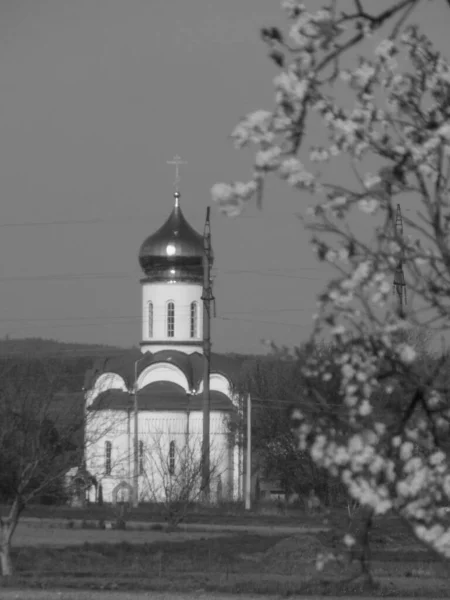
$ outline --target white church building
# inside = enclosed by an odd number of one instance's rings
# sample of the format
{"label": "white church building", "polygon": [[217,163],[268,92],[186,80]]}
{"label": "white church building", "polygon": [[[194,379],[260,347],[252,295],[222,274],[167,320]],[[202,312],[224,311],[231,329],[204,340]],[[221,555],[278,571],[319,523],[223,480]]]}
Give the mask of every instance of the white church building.
{"label": "white church building", "polygon": [[[85,467],[101,487],[103,502],[114,502],[131,494],[135,479],[134,448],[138,447],[138,502],[165,500],[164,495],[180,493],[181,486],[195,487],[200,481],[200,464],[203,423],[203,307],[202,303],[204,239],[186,220],[180,206],[180,193],[174,193],[175,204],[167,221],[141,244],[139,262],[143,272],[141,282],[142,302],[142,328],[140,350],[124,351],[124,355],[100,360],[86,376],[85,387],[86,432]],[[231,436],[228,421],[237,414],[238,402],[232,391],[232,374],[240,368],[233,359],[213,353],[211,357],[210,384],[211,499],[236,499],[242,496],[242,459],[240,447]],[[94,502],[99,491],[91,488],[89,499]],[[137,414],[137,447],[135,436],[135,414]]]}

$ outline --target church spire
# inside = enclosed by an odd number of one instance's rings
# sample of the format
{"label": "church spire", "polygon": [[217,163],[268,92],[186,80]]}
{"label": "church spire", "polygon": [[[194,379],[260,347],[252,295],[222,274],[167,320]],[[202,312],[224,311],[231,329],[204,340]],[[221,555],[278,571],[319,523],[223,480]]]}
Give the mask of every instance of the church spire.
{"label": "church spire", "polygon": [[187,161],[183,161],[177,154],[171,161],[167,161],[167,164],[175,165],[175,178],[174,182],[175,190],[174,194],[175,202],[175,207],[179,207],[179,200],[180,196],[179,185],[180,180],[179,171],[179,166],[182,164],[187,164]]}
{"label": "church spire", "polygon": [[[403,269],[403,246],[400,251],[400,257],[397,263],[394,274],[393,289],[394,294],[396,295],[398,310],[402,317],[407,303],[407,295],[406,286]],[[400,204],[397,204],[394,229],[395,229],[396,236],[401,244],[403,243],[403,225]]]}

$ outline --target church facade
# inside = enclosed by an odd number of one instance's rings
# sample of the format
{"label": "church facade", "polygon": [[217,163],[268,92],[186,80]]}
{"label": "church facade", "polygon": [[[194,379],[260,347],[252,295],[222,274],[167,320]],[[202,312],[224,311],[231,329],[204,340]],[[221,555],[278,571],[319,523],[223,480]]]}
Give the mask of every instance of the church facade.
{"label": "church facade", "polygon": [[[175,204],[166,222],[143,242],[139,254],[139,262],[144,275],[141,280],[142,306],[142,326],[140,350],[126,352],[121,356],[99,361],[87,375],[85,385],[86,434],[85,466],[101,487],[103,502],[113,502],[131,495],[137,479],[138,502],[168,500],[168,495],[187,494],[194,500],[199,495],[203,422],[203,299],[204,239],[187,221],[181,209],[179,192],[175,192]],[[242,496],[242,457],[240,448],[230,431],[230,420],[236,416],[238,409],[237,397],[233,393],[232,376],[238,366],[226,356],[212,354],[210,374],[210,487],[212,499],[236,499]],[[89,500],[95,501],[93,488]]]}

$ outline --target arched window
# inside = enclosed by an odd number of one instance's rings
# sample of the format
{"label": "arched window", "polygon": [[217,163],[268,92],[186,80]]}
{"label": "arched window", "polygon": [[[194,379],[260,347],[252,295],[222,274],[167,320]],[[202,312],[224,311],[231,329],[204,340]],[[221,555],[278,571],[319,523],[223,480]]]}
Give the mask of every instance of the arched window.
{"label": "arched window", "polygon": [[139,475],[143,475],[144,473],[144,445],[143,440],[139,441]]}
{"label": "arched window", "polygon": [[174,337],[175,331],[175,306],[173,301],[169,301],[167,304],[167,337]]}
{"label": "arched window", "polygon": [[169,473],[170,475],[174,475],[175,471],[175,442],[171,440],[169,448]]}
{"label": "arched window", "polygon": [[195,339],[198,335],[198,303],[194,301],[194,302],[191,303],[190,308],[190,337]]}
{"label": "arched window", "polygon": [[106,441],[105,444],[105,475],[109,475],[111,474],[112,462],[112,444],[110,441]]}
{"label": "arched window", "polygon": [[148,337],[153,337],[153,304],[150,300],[150,302],[148,302]]}

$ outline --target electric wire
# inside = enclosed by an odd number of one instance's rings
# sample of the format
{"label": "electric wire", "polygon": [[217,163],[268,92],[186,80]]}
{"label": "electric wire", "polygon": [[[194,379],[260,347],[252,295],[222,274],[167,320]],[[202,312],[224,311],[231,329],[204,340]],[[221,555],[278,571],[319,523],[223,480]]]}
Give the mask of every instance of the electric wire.
{"label": "electric wire", "polygon": [[[83,326],[94,327],[123,325],[141,319],[142,315],[137,316],[120,316],[110,317],[92,316],[49,318],[30,318],[22,317],[0,318],[0,323],[7,323],[11,324],[20,323],[29,329],[33,327],[32,323],[39,323],[38,327],[78,327]],[[61,273],[34,275],[24,275],[0,276],[0,282],[48,282],[109,279],[137,279],[143,276],[139,270],[131,272],[121,272]],[[147,219],[151,215],[121,215],[114,217],[94,217],[86,219],[65,219],[50,221],[28,221],[0,223],[0,228],[10,228],[75,225],[102,224]],[[303,280],[321,280],[321,277],[312,277],[305,275],[295,275],[296,271],[319,271],[320,267],[296,267],[298,268],[234,269],[213,269],[213,276],[248,274]],[[278,321],[245,318],[238,315],[253,315],[259,313],[272,312],[277,313],[310,310],[305,308],[293,308],[291,309],[255,309],[248,311],[226,313],[216,318],[223,321],[234,321],[293,327],[307,327],[307,325]],[[259,218],[259,215],[241,215],[245,218]],[[153,213],[150,219],[154,219],[155,215]],[[290,219],[292,214],[287,215]]]}
{"label": "electric wire", "polygon": [[[11,282],[62,281],[91,279],[97,280],[100,279],[140,279],[143,275],[141,271],[132,271],[130,272],[91,272],[59,273],[36,275],[14,275],[0,276],[0,282]],[[243,275],[252,274],[275,277],[282,277],[287,279],[310,280],[322,281],[321,277],[312,277],[305,275],[294,275],[280,271],[273,270],[245,269],[217,269],[213,271],[213,277],[220,275],[236,275],[241,274]],[[304,270],[315,270],[315,267],[307,268],[305,266]]]}
{"label": "electric wire", "polygon": [[[144,220],[153,221],[156,217],[167,218],[167,212],[158,210],[157,212],[152,211],[152,214],[145,213],[140,215],[119,215],[108,217],[91,217],[84,219],[64,219],[44,221],[23,221],[0,223],[0,228],[27,228],[53,226],[96,225],[101,224],[113,224],[122,223],[126,221],[138,221],[142,222]],[[297,213],[289,213],[244,214],[240,214],[240,219],[245,219],[282,218],[290,219],[297,216]],[[216,212],[210,213],[217,218],[227,218]],[[189,212],[198,212],[191,210]]]}
{"label": "electric wire", "polygon": [[[91,317],[78,317],[67,319],[71,321],[70,323],[66,322],[62,323],[54,321],[59,321],[64,319],[29,319],[25,318],[5,319],[0,319],[0,323],[7,324],[22,323],[25,325],[20,325],[20,329],[28,328],[39,329],[48,327],[52,329],[80,327],[106,327],[126,325],[140,321],[143,317],[138,316],[134,317],[113,317],[105,318],[105,322],[98,322]],[[259,319],[252,319],[244,317],[224,316],[216,316],[215,319],[222,321],[230,321],[252,323],[257,323],[280,326],[304,328],[311,325],[291,322]],[[154,323],[164,322],[162,318],[161,320],[154,320]],[[39,321],[45,321],[41,324],[35,324]]]}

